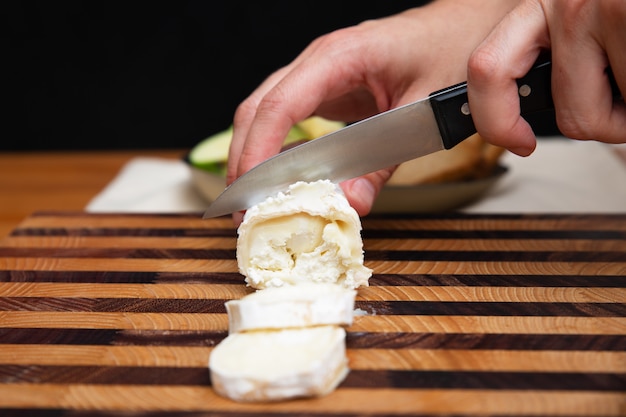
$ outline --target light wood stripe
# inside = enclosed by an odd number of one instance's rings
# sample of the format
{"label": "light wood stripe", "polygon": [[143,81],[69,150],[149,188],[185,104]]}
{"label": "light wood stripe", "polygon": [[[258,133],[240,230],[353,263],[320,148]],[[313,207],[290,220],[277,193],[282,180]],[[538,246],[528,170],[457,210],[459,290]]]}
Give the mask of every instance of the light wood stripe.
{"label": "light wood stripe", "polygon": [[121,271],[152,272],[156,271],[163,272],[205,272],[209,271],[214,273],[227,272],[238,272],[236,259],[219,259],[215,260],[191,259],[140,259],[110,258],[106,259],[92,258],[26,258],[0,258],[0,269],[17,270],[35,270],[84,271]]}
{"label": "light wood stripe", "polygon": [[596,372],[619,373],[626,372],[626,352],[533,351],[495,350],[454,350],[432,349],[364,349],[360,350],[347,350],[351,369],[381,370],[385,369],[402,370],[430,370],[465,371],[560,372]]}
{"label": "light wood stripe", "polygon": [[[347,331],[354,332],[398,332],[421,333],[541,334],[580,334],[617,335],[626,334],[626,317],[538,317],[492,316],[388,316],[357,316]],[[0,327],[13,328],[117,329],[124,330],[197,330],[226,331],[228,327],[227,314],[175,313],[139,313],[117,312],[108,313],[90,312],[83,312],[79,315],[72,312],[55,312],[4,311],[0,313]]]}
{"label": "light wood stripe", "polygon": [[495,261],[491,262],[481,261],[476,262],[434,261],[367,261],[367,253],[365,264],[379,274],[447,274],[470,275],[474,274],[495,275],[609,275],[626,276],[626,263],[587,263],[565,262],[503,262]]}
{"label": "light wood stripe", "polygon": [[126,298],[149,299],[238,299],[252,292],[251,288],[246,287],[242,277],[242,285],[188,284],[183,285],[176,283],[152,284],[110,284],[88,283],[62,283],[0,282],[0,297],[53,297],[72,298],[76,297],[97,298]]}
{"label": "light wood stripe", "polygon": [[626,303],[626,288],[590,288],[570,287],[566,288],[558,287],[486,287],[448,286],[377,286],[362,288],[358,291],[357,300],[368,300],[391,301],[398,300],[413,301],[482,302],[565,302],[580,303],[585,302]]}
{"label": "light wood stripe", "polygon": [[[499,275],[607,275],[626,276],[626,263],[610,262],[579,263],[575,262],[514,262],[488,261],[470,262],[440,261],[367,261],[367,256],[364,264],[379,274],[449,274],[470,275],[474,274]],[[15,270],[103,271],[172,272],[237,272],[236,259],[169,259],[83,258],[24,258],[0,258],[0,269]]]}
{"label": "light wood stripe", "polygon": [[[483,251],[615,251],[626,250],[626,243],[622,240],[594,240],[574,239],[570,240],[532,239],[364,239],[364,246],[365,252],[372,250],[413,250],[464,251],[468,250]],[[122,239],[118,236],[11,236],[0,243],[4,247],[45,248],[51,247],[58,248],[148,248],[205,249],[227,249],[234,250],[236,246],[236,238],[218,237],[150,237],[126,236]]]}
{"label": "light wood stripe", "polygon": [[[626,288],[534,287],[478,287],[456,286],[378,286],[360,288],[356,299],[371,301],[416,301],[477,302],[558,302],[581,303],[626,303]],[[151,284],[111,284],[89,283],[64,283],[0,282],[0,297],[49,297],[124,298],[159,299],[238,299],[254,291],[245,285],[242,277],[242,285],[187,284],[183,285],[175,283]]]}
{"label": "light wood stripe", "polygon": [[275,403],[251,404],[235,403],[216,395],[210,387],[201,387],[106,385],[9,384],[0,386],[0,407],[36,407],[118,411],[122,410],[135,411],[159,410],[164,411],[197,411],[281,413],[381,413],[415,415],[421,413],[467,415],[509,414],[532,415],[586,416],[621,416],[626,408],[626,400],[622,393],[591,392],[470,390],[408,389],[357,389],[341,388],[321,399],[308,399]]}
{"label": "light wood stripe", "polygon": [[348,330],[354,332],[364,331],[369,332],[375,332],[448,333],[515,334],[611,334],[620,335],[626,333],[626,317],[538,317],[468,316],[389,316],[357,316]]}
{"label": "light wood stripe", "polygon": [[0,327],[31,328],[104,329],[137,330],[193,330],[226,331],[228,327],[228,319],[226,314],[178,313],[129,313],[125,312],[117,313],[82,312],[78,314],[71,312],[38,312],[16,311],[2,311],[0,315]]}
{"label": "light wood stripe", "polygon": [[[626,352],[540,351],[485,350],[401,349],[349,349],[348,354],[350,370],[423,370],[529,372],[592,372],[621,373],[626,372]],[[143,367],[207,367],[212,347],[156,346],[124,346],[40,345],[9,345],[0,345],[0,364],[10,365],[75,366],[120,366]]]}

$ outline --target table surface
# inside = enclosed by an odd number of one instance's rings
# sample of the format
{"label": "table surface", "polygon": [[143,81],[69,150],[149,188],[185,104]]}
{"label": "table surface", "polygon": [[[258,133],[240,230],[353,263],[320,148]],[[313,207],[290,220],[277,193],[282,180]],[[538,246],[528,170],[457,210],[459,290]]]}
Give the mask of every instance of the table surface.
{"label": "table surface", "polygon": [[206,364],[212,347],[226,335],[227,322],[223,302],[247,293],[235,263],[235,231],[229,218],[201,220],[195,215],[88,214],[80,211],[115,175],[128,160],[141,155],[180,158],[184,151],[0,153],[0,227],[5,239],[0,238],[0,415],[64,416],[95,415],[127,411],[134,416],[163,416],[164,410],[186,415],[238,416],[263,415],[483,415],[626,415],[626,215],[459,215],[372,217],[363,219],[366,264],[375,270],[370,287],[359,291],[357,306],[366,312],[348,330],[348,354],[352,371],[344,383],[328,397],[259,405],[238,404],[216,396],[211,389]]}
{"label": "table surface", "polygon": [[138,156],[153,156],[178,159],[184,155],[185,150],[138,150],[134,151],[91,151],[27,152],[0,152],[0,237],[6,236],[19,222],[37,210],[82,210],[92,198],[104,188],[127,162]]}

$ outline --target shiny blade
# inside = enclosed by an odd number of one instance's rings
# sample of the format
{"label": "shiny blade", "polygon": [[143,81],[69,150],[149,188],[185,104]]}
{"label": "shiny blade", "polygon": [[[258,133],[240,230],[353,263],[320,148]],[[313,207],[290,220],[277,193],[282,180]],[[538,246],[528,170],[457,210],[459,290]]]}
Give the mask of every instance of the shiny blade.
{"label": "shiny blade", "polygon": [[440,132],[428,98],[374,116],[346,127],[337,131],[285,151],[263,162],[239,178],[224,190],[205,212],[203,218],[215,217],[246,209],[279,192],[284,191],[292,184],[298,181],[312,181],[327,179],[337,183],[388,167],[444,149]]}

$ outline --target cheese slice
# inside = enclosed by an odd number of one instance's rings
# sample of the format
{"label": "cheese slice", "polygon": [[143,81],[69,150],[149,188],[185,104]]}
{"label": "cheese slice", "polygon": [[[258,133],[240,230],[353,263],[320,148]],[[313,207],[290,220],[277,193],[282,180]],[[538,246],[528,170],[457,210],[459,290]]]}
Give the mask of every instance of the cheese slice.
{"label": "cheese slice", "polygon": [[213,387],[218,394],[236,401],[245,402],[275,401],[298,397],[322,396],[334,390],[349,372],[345,348],[345,329],[335,326],[319,326],[305,328],[268,331],[256,331],[231,334],[213,349],[209,362],[210,374]]}
{"label": "cheese slice", "polygon": [[246,283],[253,288],[260,289],[304,282],[336,283],[352,289],[362,286],[367,286],[372,270],[363,265],[364,258],[360,218],[337,185],[327,180],[312,182],[299,182],[292,184],[286,192],[280,193],[248,209],[238,230],[237,257],[239,270],[245,277]]}
{"label": "cheese slice", "polygon": [[287,285],[280,287],[272,287],[249,294],[238,300],[232,300],[225,303],[229,321],[229,332],[233,333],[250,330],[307,327],[322,325],[332,325],[347,326],[352,324],[356,291],[335,284],[306,282],[295,285]]}

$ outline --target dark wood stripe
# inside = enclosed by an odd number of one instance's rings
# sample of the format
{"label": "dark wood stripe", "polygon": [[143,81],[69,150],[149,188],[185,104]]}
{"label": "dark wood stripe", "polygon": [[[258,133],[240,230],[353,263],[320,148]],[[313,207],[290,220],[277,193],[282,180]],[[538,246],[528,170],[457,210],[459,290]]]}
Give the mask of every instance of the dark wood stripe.
{"label": "dark wood stripe", "polygon": [[[467,389],[522,390],[574,390],[597,391],[626,391],[626,374],[614,373],[520,372],[448,371],[404,371],[388,370],[380,371],[352,370],[340,387],[361,388]],[[208,367],[185,367],[69,366],[9,365],[0,365],[0,383],[27,383],[151,385],[198,385],[207,386],[211,385]]]}
{"label": "dark wood stripe", "polygon": [[483,389],[506,390],[573,390],[606,391],[626,391],[626,374],[593,373],[537,372],[489,372],[437,371],[367,371],[351,371],[340,387],[367,388],[381,388],[385,387],[398,388],[443,389]]}
{"label": "dark wood stripe", "polygon": [[348,349],[428,349],[499,350],[534,350],[577,351],[626,351],[626,335],[583,335],[539,334],[483,334],[461,333],[410,333],[400,332],[372,333],[362,332],[358,333],[348,332],[346,342]]}
{"label": "dark wood stripe", "polygon": [[61,228],[63,227],[29,228],[17,228],[12,231],[10,236],[92,236],[105,237],[109,236],[122,237],[140,236],[145,237],[237,237],[236,229],[192,228],[105,228],[101,227],[91,228]]}
{"label": "dark wood stripe", "polygon": [[58,248],[54,247],[46,248],[15,248],[11,247],[5,248],[0,248],[0,257],[41,257],[62,258],[69,257],[73,258],[77,257],[92,258],[127,258],[140,259],[144,258],[157,259],[236,259],[236,251],[233,249],[183,249],[119,248]]}
{"label": "dark wood stripe", "polygon": [[172,282],[184,284],[194,283],[211,284],[244,284],[244,278],[240,273],[192,272],[137,272],[131,271],[125,272],[121,271],[60,271],[26,270],[21,271],[13,270],[0,270],[0,282],[54,282],[65,283],[70,282],[93,283],[168,283]]}
{"label": "dark wood stripe", "polygon": [[[420,333],[388,332],[384,333],[354,332],[348,331],[346,342],[348,349],[420,349],[511,350],[602,351],[626,351],[626,335],[523,334],[483,334],[461,333]],[[138,346],[181,346],[198,347],[215,346],[227,336],[227,331],[220,332],[181,330],[172,331],[152,330],[67,329],[57,328],[0,328],[0,344],[44,344]]]}
{"label": "dark wood stripe", "polygon": [[596,287],[619,288],[626,288],[626,276],[556,275],[461,275],[435,274],[431,275],[425,274],[373,274],[369,281],[370,286],[472,286],[480,287],[484,286],[507,287],[584,287],[591,288]]}
{"label": "dark wood stripe", "polygon": [[227,331],[220,332],[185,330],[120,330],[98,329],[74,329],[52,328],[0,328],[0,341],[4,344],[47,344],[56,345],[60,344],[75,345],[103,345],[126,346],[189,346],[193,347],[208,346],[215,346],[227,336]]}
{"label": "dark wood stripe", "polygon": [[512,240],[535,239],[588,240],[622,240],[626,239],[626,231],[610,230],[439,230],[375,229],[363,229],[362,234],[363,239],[480,239],[504,239]]}
{"label": "dark wood stripe", "polygon": [[224,303],[228,300],[220,299],[149,299],[127,298],[114,298],[50,297],[0,297],[0,311],[18,311],[93,312],[122,312],[145,313],[213,313],[226,314]]}
{"label": "dark wood stripe", "polygon": [[[518,262],[626,262],[626,251],[585,252],[581,251],[460,251],[401,250],[380,251],[373,250],[366,253],[366,260],[377,261],[445,261]],[[107,248],[44,248],[0,247],[0,257],[43,257],[62,258],[66,257],[105,258],[192,259],[233,259],[237,256],[235,249],[193,249]]]}
{"label": "dark wood stripe", "polygon": [[[556,316],[579,317],[626,317],[626,304],[616,303],[520,302],[450,302],[428,301],[356,301],[355,307],[373,315],[424,315],[467,316]],[[111,298],[57,297],[0,297],[0,311],[109,312],[158,313],[211,313],[226,314],[224,304],[227,299],[157,299]]]}
{"label": "dark wood stripe", "polygon": [[[362,233],[363,239],[478,239],[555,239],[574,240],[578,239],[591,240],[626,240],[626,231],[612,230],[406,230],[384,229],[371,229],[363,228]],[[92,228],[30,227],[13,229],[11,236],[60,236],[105,237],[109,236],[124,237],[229,237],[237,238],[236,229],[191,228],[114,228],[96,227]]]}
{"label": "dark wood stripe", "polygon": [[[626,288],[626,276],[616,276],[540,275],[453,275],[443,274],[439,275],[417,274],[373,274],[369,281],[370,286],[470,286],[525,287],[587,287]],[[54,282],[65,283],[70,282],[93,283],[167,283],[240,284],[244,284],[244,278],[240,273],[189,272],[80,271],[9,270],[0,270],[0,282]]]}
{"label": "dark wood stripe", "polygon": [[210,380],[208,368],[180,367],[119,367],[97,366],[51,366],[29,365],[0,365],[0,383],[45,383],[68,384],[105,384],[144,385],[210,385]]}
{"label": "dark wood stripe", "polygon": [[429,251],[425,250],[415,251],[404,250],[400,251],[367,251],[365,255],[366,260],[389,261],[435,261],[500,262],[621,262],[626,262],[626,251],[587,252],[577,251],[488,251]]}

